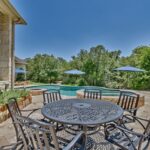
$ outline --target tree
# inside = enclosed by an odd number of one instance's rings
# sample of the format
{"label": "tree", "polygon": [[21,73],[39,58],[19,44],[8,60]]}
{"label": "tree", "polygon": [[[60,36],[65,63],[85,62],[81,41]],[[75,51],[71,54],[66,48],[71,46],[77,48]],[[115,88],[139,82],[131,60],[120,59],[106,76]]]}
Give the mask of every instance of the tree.
{"label": "tree", "polygon": [[34,58],[28,61],[27,70],[28,68],[29,75],[28,73],[28,78],[29,78],[34,81],[39,82],[51,82],[56,80],[58,76],[58,70],[57,72],[58,66],[58,59],[56,58],[52,55],[42,54],[44,55],[38,54],[34,57]]}
{"label": "tree", "polygon": [[[146,70],[146,73],[139,75],[135,73],[131,75],[133,76],[129,81],[129,88],[138,89],[150,89],[150,46],[141,46],[137,47],[133,50],[131,55],[126,57],[121,57],[121,50],[115,50],[111,51],[106,49],[103,45],[98,45],[98,46],[90,48],[90,50],[81,49],[79,53],[75,56],[72,56],[72,60],[68,62],[64,59],[60,57],[56,57],[52,55],[44,54],[43,55],[39,54],[35,55],[34,58],[27,58],[28,66],[27,64],[28,78],[31,80],[38,82],[43,82],[47,83],[50,82],[54,82],[57,80],[64,80],[64,83],[83,85],[105,86],[108,87],[126,87],[126,83],[127,77],[125,73],[117,72],[113,71],[113,69],[122,66],[129,65],[141,68]],[[64,76],[64,71],[70,69],[77,69],[85,72],[85,75],[75,78],[68,76]]]}
{"label": "tree", "polygon": [[97,85],[106,86],[108,81],[109,75],[110,77],[113,73],[112,74],[112,69],[115,67],[118,62],[121,51],[119,50],[111,52],[105,49],[105,47],[101,45],[97,45],[99,46],[93,47],[91,48],[89,52],[86,50],[80,50],[80,53],[75,56],[72,57],[72,61],[70,62],[70,66],[73,68],[79,69],[85,72],[86,74],[84,75],[86,83],[89,85]]}
{"label": "tree", "polygon": [[150,83],[149,85],[150,81],[150,47],[148,46],[139,46],[135,48],[132,52],[132,54],[128,57],[126,57],[122,58],[120,62],[122,63],[123,62],[127,62],[124,64],[128,64],[133,66],[138,67],[145,70],[147,71],[143,74],[140,74],[140,76],[138,72],[137,74],[135,73],[133,74],[129,84],[130,84],[130,88],[137,89],[149,89],[150,87]]}

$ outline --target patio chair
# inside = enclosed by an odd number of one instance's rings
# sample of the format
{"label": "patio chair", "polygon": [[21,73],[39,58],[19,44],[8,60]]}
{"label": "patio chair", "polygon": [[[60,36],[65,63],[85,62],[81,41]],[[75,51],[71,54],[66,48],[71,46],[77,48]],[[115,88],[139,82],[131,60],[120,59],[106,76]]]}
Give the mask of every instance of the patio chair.
{"label": "patio chair", "polygon": [[133,93],[135,92],[125,91],[120,91],[120,94],[117,104],[124,109],[124,113],[123,117],[124,116],[121,123],[125,125],[126,123],[130,123],[134,122],[134,119],[127,116],[129,115],[126,114],[132,114],[130,115],[136,116],[138,108],[139,96],[140,98],[139,94]]}
{"label": "patio chair", "polygon": [[[43,91],[43,104],[45,105],[52,102],[58,101],[62,99],[61,97],[60,90],[55,89],[53,90],[49,90]],[[63,127],[63,125],[56,123],[56,124],[57,129],[55,130],[61,130]]]}
{"label": "patio chair", "polygon": [[[18,130],[16,124],[14,124],[16,114],[17,115],[22,116],[22,113],[25,112],[29,112],[27,115],[27,117],[31,116],[35,111],[39,110],[39,108],[35,109],[27,110],[20,110],[20,109],[17,102],[16,98],[10,98],[8,101],[10,102],[7,104],[6,105],[9,112],[9,114],[12,120],[13,125],[14,125],[16,136],[16,142],[17,140],[16,146],[20,145],[22,142],[20,139],[20,135]],[[40,120],[45,120],[43,118]]]}
{"label": "patio chair", "polygon": [[[58,137],[56,134],[54,125],[43,122],[37,121],[26,117],[20,116],[16,116],[16,118],[15,122],[20,130],[22,140],[23,140],[24,149],[27,150],[31,149],[48,150],[52,149],[57,150],[63,149],[64,150],[84,150],[85,148],[85,134],[82,132],[81,132],[74,137],[73,140],[70,141],[70,140],[63,138],[63,139]],[[69,143],[67,142],[69,141]],[[23,129],[25,130],[22,130]]]}
{"label": "patio chair", "polygon": [[92,89],[88,88],[90,89],[85,89],[84,92],[84,98],[89,99],[101,99],[102,97],[102,91],[99,89],[98,89],[90,88]]}
{"label": "patio chair", "polygon": [[58,90],[47,90],[43,92],[43,103],[44,105],[48,103],[57,101],[62,99],[61,96],[60,91]]}
{"label": "patio chair", "polygon": [[135,92],[124,91],[120,91],[120,94],[117,104],[120,106],[126,111],[135,116],[136,116],[137,110],[138,108],[139,96],[140,98],[139,94],[133,93]]}
{"label": "patio chair", "polygon": [[135,120],[134,127],[140,126],[142,129],[142,133],[132,130],[127,129],[120,125],[114,124],[116,123],[107,124],[107,126],[105,128],[105,139],[116,146],[116,149],[127,150],[149,150],[150,148],[150,120],[148,120],[134,116],[130,115],[127,115]]}

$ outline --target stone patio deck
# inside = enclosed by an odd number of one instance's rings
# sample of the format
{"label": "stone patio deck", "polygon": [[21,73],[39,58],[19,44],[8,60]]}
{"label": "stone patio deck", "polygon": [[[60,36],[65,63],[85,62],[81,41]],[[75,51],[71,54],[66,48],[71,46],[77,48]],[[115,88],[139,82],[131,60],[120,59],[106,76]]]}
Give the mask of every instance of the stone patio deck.
{"label": "stone patio deck", "polygon": [[[11,119],[8,119],[8,120],[0,124],[0,146],[7,145],[11,143],[15,142],[15,133],[14,128],[12,124]],[[144,91],[140,91],[141,94],[145,95],[145,105],[139,109],[137,115],[143,118],[148,119],[150,118],[149,116],[150,114],[150,92]],[[40,96],[33,96],[33,100],[31,105],[30,103],[30,105],[26,107],[26,109],[39,108],[41,108],[43,105],[42,100],[43,102],[43,98],[40,94]],[[39,110],[39,112],[37,112],[35,116],[38,118],[41,116],[42,117]],[[67,98],[71,98],[66,96],[65,96],[61,97],[64,99],[64,98],[66,99]]]}

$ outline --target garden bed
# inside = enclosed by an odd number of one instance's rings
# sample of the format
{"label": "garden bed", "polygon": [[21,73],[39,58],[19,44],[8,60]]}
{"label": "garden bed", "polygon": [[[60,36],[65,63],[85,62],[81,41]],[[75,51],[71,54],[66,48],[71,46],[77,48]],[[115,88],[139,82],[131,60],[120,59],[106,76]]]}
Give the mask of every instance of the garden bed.
{"label": "garden bed", "polygon": [[[4,95],[5,97],[3,102],[3,104],[1,99],[0,103],[1,101],[0,106],[0,123],[1,123],[6,120],[10,117],[6,104],[6,103],[10,103],[8,101],[9,98],[14,97],[10,93],[12,92],[8,92],[10,94],[7,94],[7,92],[5,94],[4,92],[3,97],[1,93],[0,97],[3,98]],[[20,109],[22,109],[26,107],[28,105],[32,103],[32,97],[30,93],[28,92],[24,92],[24,94],[21,90],[20,93],[22,92],[22,96],[19,97],[15,96],[17,98],[17,102]],[[18,94],[19,92],[17,91],[16,93]]]}
{"label": "garden bed", "polygon": [[31,84],[30,83],[30,81],[17,81],[19,82],[15,82],[15,86],[23,86]]}
{"label": "garden bed", "polygon": [[30,89],[30,94],[33,96],[42,95],[44,91],[48,90],[46,89],[34,88],[36,89]]}

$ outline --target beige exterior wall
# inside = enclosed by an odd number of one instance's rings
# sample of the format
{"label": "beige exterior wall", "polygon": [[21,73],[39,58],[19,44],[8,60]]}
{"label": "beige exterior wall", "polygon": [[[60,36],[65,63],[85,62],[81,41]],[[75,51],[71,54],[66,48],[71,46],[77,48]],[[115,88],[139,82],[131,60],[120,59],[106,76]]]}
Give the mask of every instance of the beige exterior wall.
{"label": "beige exterior wall", "polygon": [[0,82],[3,81],[7,81],[10,83],[10,87],[13,88],[14,84],[15,74],[15,64],[14,47],[14,38],[15,28],[15,24],[26,24],[25,20],[23,19],[11,4],[9,0],[0,0]]}
{"label": "beige exterior wall", "polygon": [[8,16],[1,13],[0,14],[0,80],[4,81],[8,81],[13,84],[14,84],[14,70],[13,72],[14,64],[14,32],[14,24],[11,18]]}

